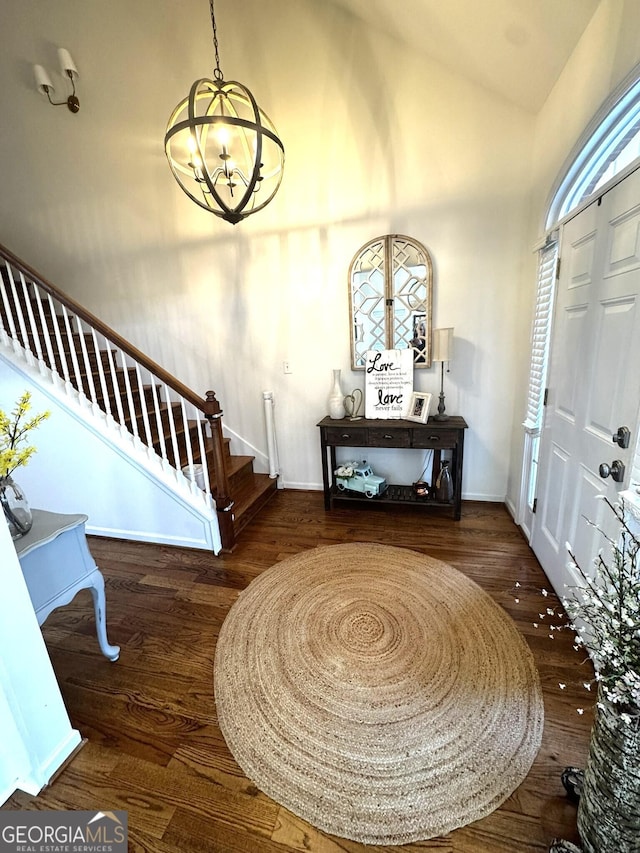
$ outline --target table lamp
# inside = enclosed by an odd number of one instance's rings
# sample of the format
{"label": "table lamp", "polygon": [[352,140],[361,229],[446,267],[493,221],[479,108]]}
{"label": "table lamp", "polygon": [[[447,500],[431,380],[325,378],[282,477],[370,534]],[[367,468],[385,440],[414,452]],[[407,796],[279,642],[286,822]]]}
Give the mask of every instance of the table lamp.
{"label": "table lamp", "polygon": [[[449,415],[445,413],[445,397],[443,390],[444,364],[450,362],[452,356],[453,342],[453,327],[443,328],[433,330],[433,348],[432,361],[441,363],[441,387],[439,396],[438,413],[434,416],[434,420],[439,421],[445,421],[449,419]],[[446,371],[449,372],[448,366]]]}

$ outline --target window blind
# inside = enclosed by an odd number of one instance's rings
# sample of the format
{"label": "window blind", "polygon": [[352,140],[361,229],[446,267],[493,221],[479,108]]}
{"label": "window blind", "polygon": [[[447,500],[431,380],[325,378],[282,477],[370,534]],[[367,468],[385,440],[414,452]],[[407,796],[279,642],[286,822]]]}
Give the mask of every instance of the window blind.
{"label": "window blind", "polygon": [[548,359],[554,290],[558,255],[558,242],[554,240],[543,247],[539,254],[538,279],[536,305],[532,336],[532,350],[526,416],[524,427],[531,430],[539,430],[542,424],[544,396]]}

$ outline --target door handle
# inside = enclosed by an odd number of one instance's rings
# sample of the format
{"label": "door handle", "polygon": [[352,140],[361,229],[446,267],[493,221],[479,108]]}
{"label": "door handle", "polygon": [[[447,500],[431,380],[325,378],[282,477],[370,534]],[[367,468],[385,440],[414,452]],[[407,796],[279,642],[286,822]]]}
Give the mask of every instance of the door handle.
{"label": "door handle", "polygon": [[629,447],[630,437],[630,430],[625,426],[620,426],[617,431],[612,437],[612,442],[618,444],[619,448],[625,449]]}
{"label": "door handle", "polygon": [[625,473],[625,464],[620,460],[614,460],[610,465],[606,463],[601,463],[599,467],[599,474],[601,478],[605,479],[611,475],[612,479],[616,482],[623,482]]}

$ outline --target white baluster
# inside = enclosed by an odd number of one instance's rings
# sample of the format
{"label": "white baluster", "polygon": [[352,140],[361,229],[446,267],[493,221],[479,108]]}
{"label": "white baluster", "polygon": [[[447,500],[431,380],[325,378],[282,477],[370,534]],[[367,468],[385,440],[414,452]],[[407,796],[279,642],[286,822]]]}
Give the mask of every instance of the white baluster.
{"label": "white baluster", "polygon": [[150,426],[146,402],[140,368],[140,366],[137,362],[135,365],[137,385],[138,385],[140,410],[142,417],[146,442],[146,444],[150,451],[153,451],[153,443]]}
{"label": "white baluster", "polygon": [[12,294],[12,299],[17,317],[19,332],[16,336],[16,340],[21,344],[28,354],[28,362],[33,365],[33,354],[29,346],[27,329],[23,309],[18,297],[18,292],[14,277],[12,268],[7,266],[10,282],[10,287]]}
{"label": "white baluster", "polygon": [[168,457],[162,420],[161,405],[157,390],[157,381],[155,376],[151,375],[151,385],[155,419],[158,430],[160,445],[160,455],[163,460],[168,462]]}
{"label": "white baluster", "polygon": [[98,374],[101,390],[103,397],[103,405],[107,415],[111,415],[111,409],[103,363],[102,355],[97,338],[96,331],[92,326],[91,331],[93,348],[97,361]]}
{"label": "white baluster", "polygon": [[140,439],[138,428],[135,408],[133,398],[128,367],[126,357],[123,351],[119,350],[120,359],[122,365],[125,389],[131,422],[130,430],[137,439]]}
{"label": "white baluster", "polygon": [[202,414],[199,410],[196,411],[198,444],[200,457],[200,463],[202,466],[205,494],[208,500],[211,493],[210,486],[210,478],[206,453],[205,438],[203,426]]}
{"label": "white baluster", "polygon": [[168,419],[170,429],[171,441],[174,456],[173,467],[180,469],[179,447],[178,446],[176,428],[173,411],[171,392],[167,385],[164,383],[164,397],[168,407],[167,409]]}
{"label": "white baluster", "polygon": [[75,317],[77,333],[79,340],[82,357],[86,373],[89,389],[89,399],[94,407],[98,405],[92,368],[89,357],[83,326],[80,317]]}
{"label": "white baluster", "polygon": [[[9,300],[8,286],[5,282],[4,276],[0,276],[0,291],[2,295],[2,300],[8,323],[9,328],[8,333],[9,338],[13,343],[14,349],[19,345],[17,329],[15,322],[13,309]],[[9,266],[5,262],[4,266],[10,282],[12,281],[11,270]]]}
{"label": "white baluster", "polygon": [[63,378],[67,389],[67,393],[69,393],[70,379],[70,372],[66,352],[64,348],[59,322],[59,317],[57,311],[57,306],[50,293],[47,292],[46,295],[52,322],[53,323],[56,346],[61,364]]}
{"label": "white baluster", "polygon": [[[61,378],[56,362],[50,334],[49,325],[46,318],[43,306],[42,299],[39,287],[34,282],[33,287],[35,299],[37,305],[41,328],[41,333],[49,362],[50,369],[56,377]],[[37,329],[37,325],[34,324],[34,329]]]}
{"label": "white baluster", "polygon": [[77,356],[76,348],[71,325],[71,318],[64,304],[62,307],[62,313],[66,335],[69,346],[69,350],[71,354],[71,359],[78,391],[81,394],[85,393],[83,387],[79,363]]}
{"label": "white baluster", "polygon": [[125,428],[125,419],[119,383],[118,381],[117,370],[112,347],[109,345],[107,352],[111,387],[115,401],[120,429]]}

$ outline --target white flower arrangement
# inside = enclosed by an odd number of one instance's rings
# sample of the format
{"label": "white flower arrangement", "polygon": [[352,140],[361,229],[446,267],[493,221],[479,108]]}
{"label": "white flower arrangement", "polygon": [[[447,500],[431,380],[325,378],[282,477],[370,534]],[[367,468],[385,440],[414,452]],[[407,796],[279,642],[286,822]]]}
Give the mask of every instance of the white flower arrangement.
{"label": "white flower arrangement", "polygon": [[588,650],[596,672],[595,677],[605,698],[619,709],[621,718],[626,722],[640,724],[640,572],[639,557],[640,541],[630,528],[624,498],[614,505],[604,496],[603,498],[620,523],[620,534],[617,540],[610,539],[598,528],[611,550],[611,561],[606,563],[602,550],[594,561],[594,573],[590,574],[581,569],[568,543],[567,548],[571,561],[583,584],[574,589],[571,596],[563,598],[563,604],[571,620],[570,626],[576,635],[574,646]]}
{"label": "white flower arrangement", "polygon": [[[575,633],[574,650],[587,650],[595,671],[595,681],[600,689],[600,695],[617,708],[620,718],[625,722],[640,728],[640,541],[628,524],[628,511],[622,498],[619,504],[612,504],[606,497],[602,497],[620,522],[620,534],[617,540],[609,539],[601,529],[597,528],[609,546],[611,557],[608,563],[602,549],[594,561],[592,573],[586,572],[578,563],[569,542],[566,546],[572,565],[582,583],[572,588],[567,587],[570,593],[560,599],[566,613],[557,613],[555,607],[547,607],[537,615],[540,621],[532,623],[535,629],[547,628],[549,639],[553,640],[557,631],[569,628]],[[593,681],[582,681],[585,691],[592,692]],[[567,614],[570,621],[552,625],[553,618],[564,619]],[[515,582],[516,595],[520,596],[521,583]],[[541,589],[543,598],[548,598],[549,590]],[[578,715],[584,714],[585,708],[576,708]],[[562,691],[568,686],[564,683],[558,683]],[[598,526],[587,520],[593,527]]]}
{"label": "white flower arrangement", "polygon": [[345,478],[350,478],[354,476],[354,468],[350,465],[344,465],[337,468],[334,475]]}

